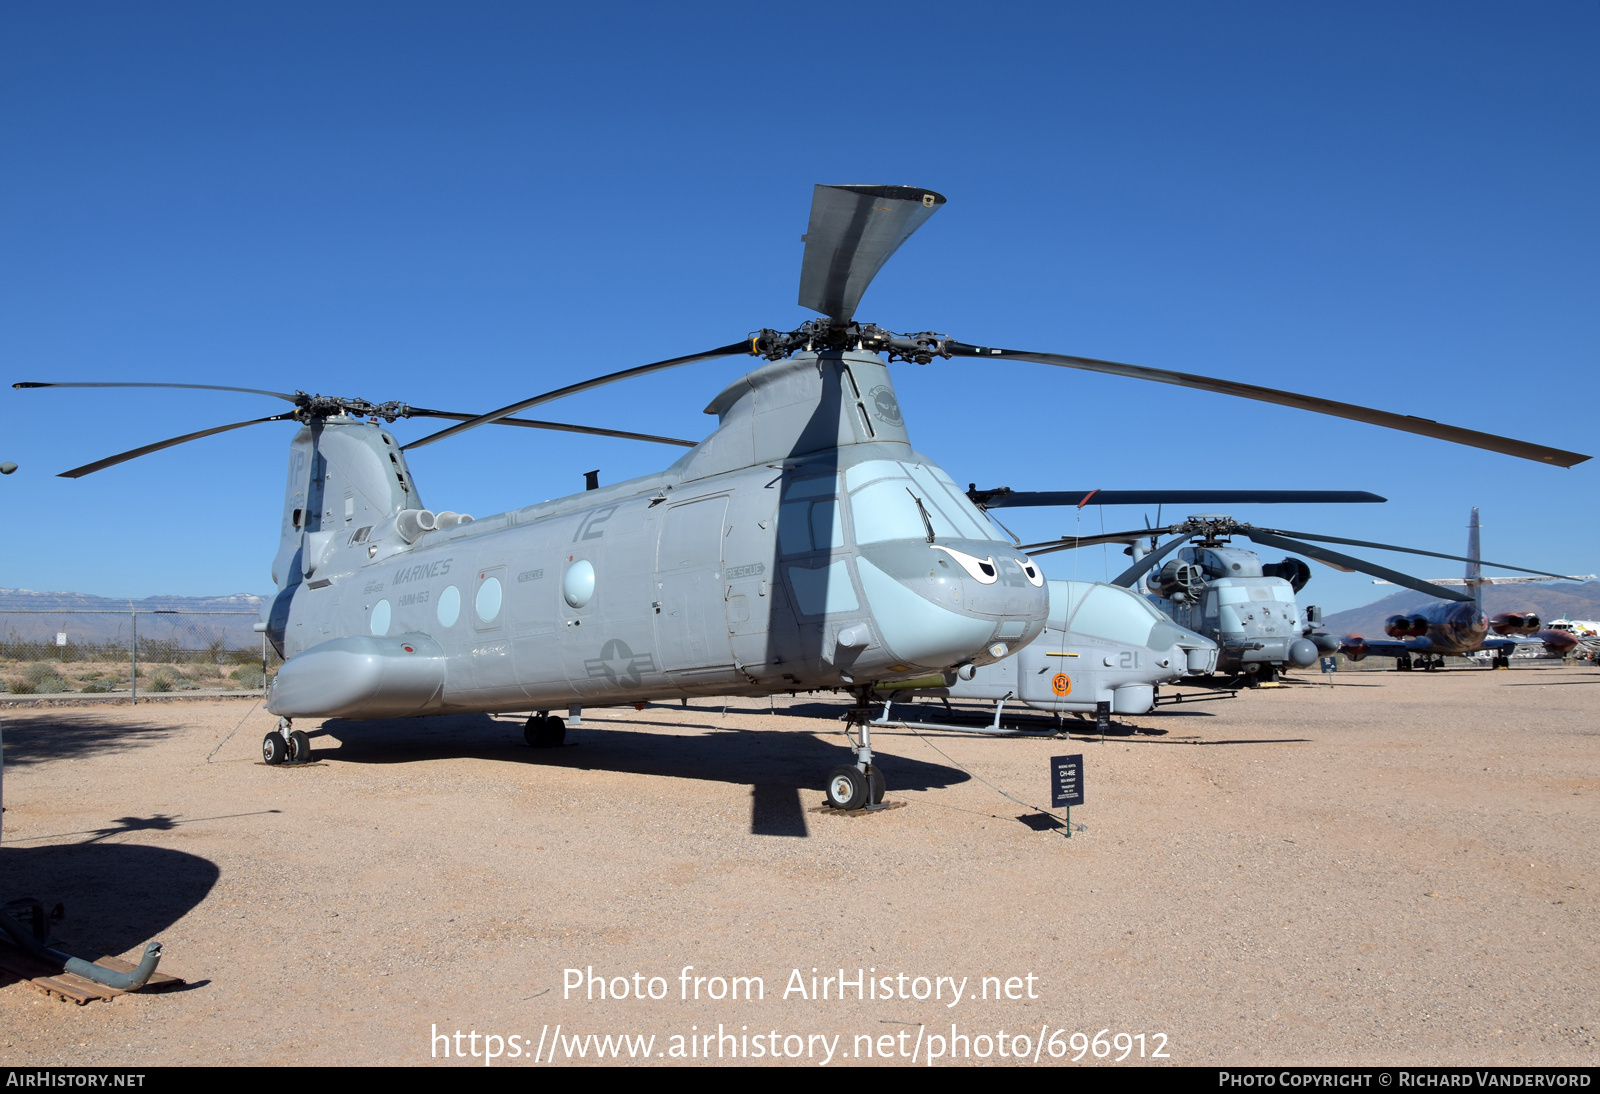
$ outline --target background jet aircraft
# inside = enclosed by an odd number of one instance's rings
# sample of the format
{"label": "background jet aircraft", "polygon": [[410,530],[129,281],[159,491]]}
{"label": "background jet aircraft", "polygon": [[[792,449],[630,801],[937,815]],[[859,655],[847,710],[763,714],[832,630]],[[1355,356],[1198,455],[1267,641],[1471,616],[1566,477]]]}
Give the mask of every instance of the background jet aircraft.
{"label": "background jet aircraft", "polygon": [[[1383,627],[1390,640],[1367,640],[1359,635],[1346,635],[1340,651],[1353,662],[1373,655],[1395,657],[1397,670],[1411,670],[1415,663],[1428,670],[1443,666],[1445,656],[1460,656],[1484,649],[1495,651],[1494,665],[1505,666],[1513,649],[1521,643],[1513,634],[1541,641],[1550,652],[1565,655],[1579,644],[1579,638],[1566,630],[1543,630],[1536,614],[1507,612],[1489,618],[1482,609],[1482,587],[1497,581],[1482,575],[1479,510],[1474,506],[1470,517],[1465,577],[1437,583],[1465,586],[1473,599],[1429,605],[1408,614],[1389,616]],[[1546,574],[1541,579],[1579,580],[1562,575]]]}

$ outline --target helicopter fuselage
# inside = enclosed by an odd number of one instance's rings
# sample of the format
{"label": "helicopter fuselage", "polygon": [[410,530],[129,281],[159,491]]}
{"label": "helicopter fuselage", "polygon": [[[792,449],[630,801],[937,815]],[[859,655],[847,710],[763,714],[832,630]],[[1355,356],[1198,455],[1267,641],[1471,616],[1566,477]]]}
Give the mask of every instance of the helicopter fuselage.
{"label": "helicopter fuselage", "polygon": [[1153,709],[1158,687],[1189,675],[1206,676],[1215,670],[1218,646],[1212,640],[1176,625],[1134,590],[1106,583],[1049,580],[1051,610],[1043,633],[1015,656],[977,668],[971,680],[957,679],[929,693],[952,698],[999,701],[1014,700],[1036,709],[1060,713],[1094,713],[1101,702],[1109,704],[1110,713],[1136,715]]}
{"label": "helicopter fuselage", "polygon": [[1315,662],[1319,654],[1337,649],[1337,639],[1324,639],[1325,650],[1318,643],[1314,625],[1297,603],[1293,581],[1268,572],[1254,551],[1209,543],[1186,547],[1150,581],[1150,602],[1179,625],[1214,639],[1220,647],[1216,673],[1226,676],[1294,665],[1304,667]]}
{"label": "helicopter fuselage", "polygon": [[[408,473],[377,425],[331,420],[296,439],[309,458],[291,463],[280,589],[262,624],[287,659],[269,694],[268,709],[283,716],[383,717],[456,711],[544,710],[685,696],[848,688],[992,663],[1040,634],[1049,602],[1042,574],[1024,554],[990,535],[987,522],[944,471],[910,449],[886,367],[873,354],[804,354],[755,370],[712,403],[720,428],[671,468],[661,473],[471,522],[419,510],[367,505],[377,486],[341,487],[334,479],[392,474],[410,494],[389,485],[388,507],[416,497]],[[322,472],[321,486],[295,479],[300,466]]]}

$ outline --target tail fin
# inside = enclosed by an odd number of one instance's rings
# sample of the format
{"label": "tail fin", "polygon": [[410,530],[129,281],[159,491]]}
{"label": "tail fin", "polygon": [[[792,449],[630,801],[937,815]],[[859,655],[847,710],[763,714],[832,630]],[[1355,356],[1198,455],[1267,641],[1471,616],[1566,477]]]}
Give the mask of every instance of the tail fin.
{"label": "tail fin", "polygon": [[1481,568],[1479,509],[1474,506],[1470,518],[1467,555],[1470,561],[1466,564],[1465,583],[1479,611],[1483,611],[1482,596],[1483,582]]}

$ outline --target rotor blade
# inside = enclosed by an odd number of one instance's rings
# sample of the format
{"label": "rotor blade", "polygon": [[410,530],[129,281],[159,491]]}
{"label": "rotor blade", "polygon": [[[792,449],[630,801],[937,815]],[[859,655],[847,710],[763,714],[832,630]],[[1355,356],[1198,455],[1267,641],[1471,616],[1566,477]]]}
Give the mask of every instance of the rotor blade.
{"label": "rotor blade", "polygon": [[533,406],[626,379],[668,369],[711,358],[752,352],[749,340],[710,350],[623,370],[557,389],[476,417],[402,446],[403,451],[424,446],[482,425],[491,423]]}
{"label": "rotor blade", "polygon": [[1508,565],[1495,563],[1479,559],[1374,542],[1278,529],[1270,529],[1276,534],[1310,540],[1407,553],[1464,562],[1478,562],[1483,565],[1553,578],[1565,578],[1569,576]]}
{"label": "rotor blade", "polygon": [[890,256],[947,200],[942,195],[916,187],[861,185],[816,185],[806,234],[798,304],[827,316],[839,325],[851,320],[865,290]]}
{"label": "rotor blade", "polygon": [[1132,566],[1112,580],[1111,584],[1130,588],[1169,553],[1187,542],[1191,538],[1187,533],[1175,537],[1164,545],[1146,555]]}
{"label": "rotor blade", "polygon": [[972,500],[984,508],[1107,505],[1215,505],[1305,503],[1385,503],[1386,498],[1364,491],[1270,490],[1155,490],[1133,491],[1100,490],[1080,491],[1017,491],[1001,488],[987,491],[968,491]]}
{"label": "rotor blade", "polygon": [[1103,543],[1119,543],[1132,544],[1152,535],[1157,535],[1168,530],[1146,528],[1134,531],[1117,532],[1075,537],[1065,536],[1056,540],[1024,545],[1019,548],[1030,555],[1050,553],[1099,545]]}
{"label": "rotor blade", "polygon": [[157,388],[228,391],[267,395],[294,403],[298,400],[295,395],[267,390],[218,385],[166,383],[116,382],[19,382],[12,385],[16,389],[57,388]]}
{"label": "rotor blade", "polygon": [[1332,565],[1357,570],[1441,599],[1469,602],[1474,598],[1390,569],[1323,548],[1247,526],[1241,526],[1240,531],[1254,542],[1292,552],[1303,553]]}
{"label": "rotor blade", "polygon": [[[689,440],[632,432],[546,421],[511,417],[497,419],[491,424],[558,431],[627,439],[693,448],[698,442]],[[460,421],[471,421],[475,415],[409,407],[409,417],[434,417]]]}
{"label": "rotor blade", "polygon": [[61,473],[58,477],[78,478],[138,457],[194,440],[256,424],[294,419],[293,412],[224,425],[168,439],[128,451]]}
{"label": "rotor blade", "polygon": [[1395,413],[1243,383],[1092,358],[975,346],[952,341],[945,344],[951,355],[988,358],[1001,357],[1153,381],[1267,402],[1372,424],[1540,462],[1567,467],[1589,460],[1590,456],[1439,423],[1429,419]]}

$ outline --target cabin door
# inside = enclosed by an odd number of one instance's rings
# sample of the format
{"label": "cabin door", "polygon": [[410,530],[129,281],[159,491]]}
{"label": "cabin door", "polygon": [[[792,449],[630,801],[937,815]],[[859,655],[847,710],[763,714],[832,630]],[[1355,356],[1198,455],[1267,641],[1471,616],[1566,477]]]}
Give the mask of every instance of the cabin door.
{"label": "cabin door", "polygon": [[731,667],[733,661],[724,609],[722,545],[726,526],[727,497],[719,496],[674,506],[666,511],[658,544],[656,572],[656,636],[661,668],[668,673]]}

